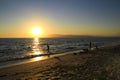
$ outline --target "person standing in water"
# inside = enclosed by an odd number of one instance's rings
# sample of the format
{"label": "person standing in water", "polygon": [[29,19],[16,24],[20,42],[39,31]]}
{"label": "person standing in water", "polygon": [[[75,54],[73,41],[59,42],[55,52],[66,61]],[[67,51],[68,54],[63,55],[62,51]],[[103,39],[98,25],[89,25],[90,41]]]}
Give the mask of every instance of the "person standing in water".
{"label": "person standing in water", "polygon": [[48,58],[50,55],[50,48],[47,42],[47,48]]}
{"label": "person standing in water", "polygon": [[92,46],[92,42],[89,43],[89,47],[91,50]]}

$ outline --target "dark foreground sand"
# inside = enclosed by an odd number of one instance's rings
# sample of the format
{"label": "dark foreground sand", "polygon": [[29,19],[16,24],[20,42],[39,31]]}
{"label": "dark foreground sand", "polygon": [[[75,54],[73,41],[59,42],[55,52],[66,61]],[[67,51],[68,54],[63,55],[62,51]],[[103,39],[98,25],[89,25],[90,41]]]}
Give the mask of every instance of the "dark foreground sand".
{"label": "dark foreground sand", "polygon": [[118,45],[119,46],[114,46],[103,48],[97,50],[91,51],[87,53],[77,53],[76,55],[72,54],[62,56],[49,59],[48,60],[40,61],[32,63],[25,64],[11,67],[7,68],[0,69],[0,80],[120,80],[120,46]]}

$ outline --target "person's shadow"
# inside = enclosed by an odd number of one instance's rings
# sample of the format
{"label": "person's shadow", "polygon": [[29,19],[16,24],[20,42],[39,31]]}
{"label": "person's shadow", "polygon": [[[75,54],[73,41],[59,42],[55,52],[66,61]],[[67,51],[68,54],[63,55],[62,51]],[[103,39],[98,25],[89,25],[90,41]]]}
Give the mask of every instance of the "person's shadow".
{"label": "person's shadow", "polygon": [[58,57],[53,57],[56,59],[60,61],[63,61]]}

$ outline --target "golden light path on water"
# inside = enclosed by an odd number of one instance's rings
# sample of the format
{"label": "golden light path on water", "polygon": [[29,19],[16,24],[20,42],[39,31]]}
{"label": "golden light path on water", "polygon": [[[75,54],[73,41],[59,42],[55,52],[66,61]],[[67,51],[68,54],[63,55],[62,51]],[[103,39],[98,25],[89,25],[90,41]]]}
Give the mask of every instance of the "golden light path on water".
{"label": "golden light path on water", "polygon": [[[37,57],[30,59],[29,63],[30,62],[33,62],[43,60],[57,56],[61,56],[67,54],[73,53],[74,51],[63,53],[65,54],[59,54],[49,56],[51,57],[45,56],[39,56],[39,55],[44,54],[46,53],[43,53],[41,49],[40,48],[39,43],[40,45],[39,41],[40,43],[39,38],[34,38],[33,45],[33,55],[38,55]],[[79,53],[79,50],[78,51]],[[75,52],[76,52],[76,51],[75,50]]]}
{"label": "golden light path on water", "polygon": [[47,58],[47,56],[39,56],[39,55],[43,54],[42,49],[41,51],[39,46],[40,42],[39,44],[39,38],[34,38],[33,45],[33,55],[38,55],[38,57],[36,57],[30,60],[32,61],[35,62],[33,61],[38,61],[43,60]]}

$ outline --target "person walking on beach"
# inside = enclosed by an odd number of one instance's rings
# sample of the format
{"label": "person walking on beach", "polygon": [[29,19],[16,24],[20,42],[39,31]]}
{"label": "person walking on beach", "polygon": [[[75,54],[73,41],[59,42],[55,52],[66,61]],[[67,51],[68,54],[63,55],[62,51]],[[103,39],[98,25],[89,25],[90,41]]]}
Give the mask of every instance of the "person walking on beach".
{"label": "person walking on beach", "polygon": [[47,42],[47,49],[48,57],[50,57],[50,48]]}

